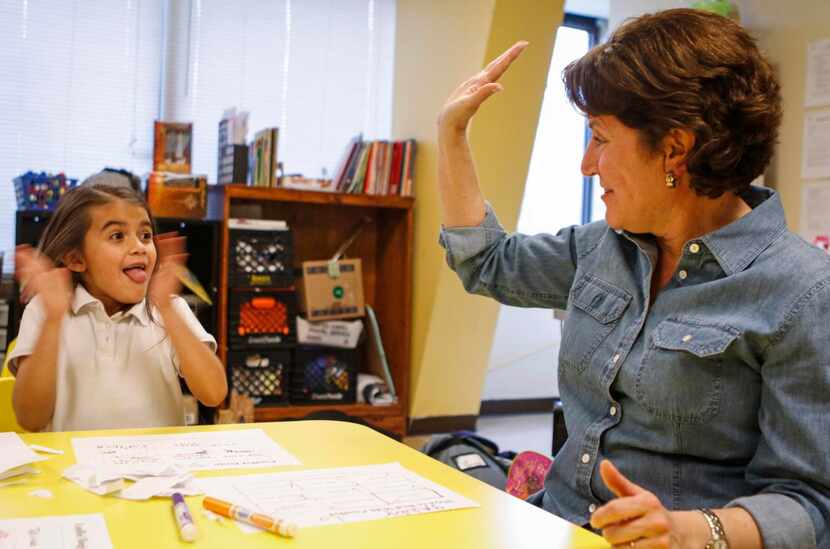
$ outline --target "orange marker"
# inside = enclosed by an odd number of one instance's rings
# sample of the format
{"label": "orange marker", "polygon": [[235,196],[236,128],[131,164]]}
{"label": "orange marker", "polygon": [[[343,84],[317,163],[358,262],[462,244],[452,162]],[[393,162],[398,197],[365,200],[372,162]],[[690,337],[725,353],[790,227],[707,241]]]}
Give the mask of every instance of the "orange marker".
{"label": "orange marker", "polygon": [[237,520],[269,531],[285,537],[293,537],[297,534],[298,527],[295,523],[283,520],[276,519],[266,515],[250,511],[234,504],[210,497],[205,497],[203,501],[203,506],[210,511],[223,516]]}

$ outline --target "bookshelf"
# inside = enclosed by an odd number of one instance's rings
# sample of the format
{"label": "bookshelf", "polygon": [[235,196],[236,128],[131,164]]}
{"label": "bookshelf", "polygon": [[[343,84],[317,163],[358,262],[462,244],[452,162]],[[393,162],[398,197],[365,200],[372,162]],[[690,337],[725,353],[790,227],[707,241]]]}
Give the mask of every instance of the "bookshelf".
{"label": "bookshelf", "polygon": [[298,269],[302,261],[328,259],[362,218],[369,217],[373,221],[366,225],[358,238],[347,251],[347,256],[362,259],[364,293],[365,300],[376,312],[389,365],[400,402],[391,406],[373,406],[365,404],[331,404],[258,406],[255,415],[257,422],[299,418],[316,411],[337,411],[362,418],[376,426],[405,436],[407,421],[412,305],[413,217],[413,197],[357,195],[269,188],[257,188],[240,185],[211,185],[208,189],[208,217],[224,221],[220,230],[219,285],[217,304],[217,338],[220,359],[226,364],[228,309],[228,250],[229,234],[226,220],[234,217],[285,220],[292,231],[294,239],[294,264]]}

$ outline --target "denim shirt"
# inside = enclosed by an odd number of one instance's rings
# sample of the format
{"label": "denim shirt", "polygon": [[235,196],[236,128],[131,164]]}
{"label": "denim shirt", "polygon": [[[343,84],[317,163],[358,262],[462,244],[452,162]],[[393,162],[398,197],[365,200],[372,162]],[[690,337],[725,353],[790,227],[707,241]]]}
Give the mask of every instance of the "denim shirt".
{"label": "denim shirt", "polygon": [[630,480],[653,492],[670,511],[740,506],[750,513],[760,529],[765,549],[830,547],[830,406],[830,258],[787,230],[779,197],[767,189],[753,188],[741,195],[753,210],[733,223],[686,243],[672,281],[650,301],[650,282],[658,253],[654,237],[611,230],[604,221],[566,228],[555,235],[506,234],[489,206],[480,226],[442,229],[440,242],[447,252],[447,260],[467,290],[513,306],[567,309],[559,358],[559,386],[569,436],[547,476],[542,507],[576,524],[587,524],[592,511],[613,498],[599,475],[600,460],[609,458]]}

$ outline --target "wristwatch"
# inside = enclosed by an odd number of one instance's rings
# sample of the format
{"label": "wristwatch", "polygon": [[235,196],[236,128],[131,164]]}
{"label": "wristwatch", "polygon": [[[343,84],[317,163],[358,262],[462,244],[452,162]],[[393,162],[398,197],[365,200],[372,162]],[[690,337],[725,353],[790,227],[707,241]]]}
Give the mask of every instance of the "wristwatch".
{"label": "wristwatch", "polygon": [[729,549],[729,545],[726,539],[726,535],[721,522],[717,515],[709,509],[705,508],[698,509],[701,511],[710,528],[711,534],[711,538],[704,549]]}

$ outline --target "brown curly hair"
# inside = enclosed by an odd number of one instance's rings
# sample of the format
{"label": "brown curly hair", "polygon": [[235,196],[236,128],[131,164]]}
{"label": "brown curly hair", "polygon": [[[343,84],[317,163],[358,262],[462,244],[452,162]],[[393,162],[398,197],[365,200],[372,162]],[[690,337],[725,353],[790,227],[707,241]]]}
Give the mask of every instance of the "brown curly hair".
{"label": "brown curly hair", "polygon": [[739,193],[764,171],[772,156],[782,116],[780,86],[769,62],[762,56],[753,38],[738,24],[725,17],[694,9],[673,9],[638,17],[626,22],[614,32],[608,41],[595,47],[584,56],[568,65],[562,74],[570,102],[584,113],[595,116],[614,115],[625,125],[639,131],[642,142],[650,152],[656,152],[662,139],[673,128],[688,128],[697,140],[686,161],[692,188],[700,195],[716,198],[728,191]]}

